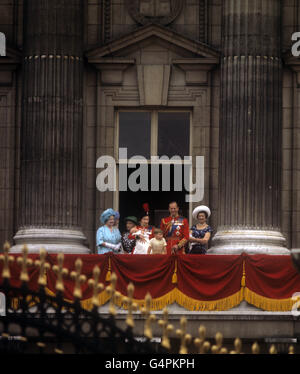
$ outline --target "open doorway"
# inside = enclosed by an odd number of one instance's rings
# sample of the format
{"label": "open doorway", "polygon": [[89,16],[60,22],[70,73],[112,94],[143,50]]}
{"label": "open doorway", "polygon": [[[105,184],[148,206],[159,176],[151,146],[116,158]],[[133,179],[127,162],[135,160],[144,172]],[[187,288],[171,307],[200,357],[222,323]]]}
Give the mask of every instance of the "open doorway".
{"label": "open doorway", "polygon": [[[180,214],[187,218],[189,214],[189,204],[185,202],[186,192],[184,189],[181,191],[176,191],[174,187],[174,166],[170,164],[170,191],[162,191],[162,187],[159,191],[142,191],[132,192],[134,191],[119,192],[119,211],[121,216],[120,227],[121,231],[125,229],[124,218],[128,216],[136,216],[138,219],[143,211],[142,207],[144,203],[148,203],[150,208],[150,224],[156,227],[160,227],[160,222],[162,218],[169,216],[168,206],[170,202],[175,201],[177,202],[180,208]],[[150,187],[151,185],[151,173],[149,169],[149,177],[148,179]],[[162,167],[160,167],[160,181],[162,181],[161,175],[162,171]]]}

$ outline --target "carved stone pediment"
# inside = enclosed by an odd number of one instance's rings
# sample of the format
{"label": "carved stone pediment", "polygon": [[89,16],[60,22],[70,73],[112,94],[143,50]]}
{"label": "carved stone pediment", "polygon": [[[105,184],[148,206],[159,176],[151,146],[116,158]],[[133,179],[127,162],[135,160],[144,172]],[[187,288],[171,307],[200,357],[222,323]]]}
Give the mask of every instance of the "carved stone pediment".
{"label": "carved stone pediment", "polygon": [[167,105],[168,101],[169,89],[170,82],[173,72],[173,67],[177,67],[185,73],[185,86],[199,86],[208,84],[208,72],[218,65],[220,57],[218,52],[206,44],[189,39],[177,33],[159,25],[150,24],[129,34],[100,47],[87,52],[86,55],[88,62],[100,71],[102,85],[107,86],[122,86],[126,69],[133,66],[135,67],[136,75],[136,85],[139,92],[140,101],[140,105]]}
{"label": "carved stone pediment", "polygon": [[215,49],[204,43],[192,40],[172,30],[156,24],[150,24],[134,31],[111,42],[87,52],[86,56],[89,62],[93,63],[98,58],[108,57],[125,56],[128,50],[132,51],[132,50],[140,48],[140,43],[145,42],[150,39],[156,38],[164,43],[169,45],[170,48],[176,50],[177,54],[184,56],[187,54],[192,55],[196,58],[209,58],[210,60],[215,59],[215,64],[219,64],[220,53]]}

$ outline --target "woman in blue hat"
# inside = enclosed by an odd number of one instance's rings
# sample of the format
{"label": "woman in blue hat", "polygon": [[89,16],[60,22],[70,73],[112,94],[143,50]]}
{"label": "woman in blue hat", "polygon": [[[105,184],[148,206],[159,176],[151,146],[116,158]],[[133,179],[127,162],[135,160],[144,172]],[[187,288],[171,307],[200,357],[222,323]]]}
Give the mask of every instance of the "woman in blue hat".
{"label": "woman in blue hat", "polygon": [[97,231],[96,238],[96,242],[98,254],[104,254],[110,252],[119,253],[121,248],[121,235],[119,229],[115,225],[116,212],[112,209],[106,209],[101,215],[100,220],[103,225]]}

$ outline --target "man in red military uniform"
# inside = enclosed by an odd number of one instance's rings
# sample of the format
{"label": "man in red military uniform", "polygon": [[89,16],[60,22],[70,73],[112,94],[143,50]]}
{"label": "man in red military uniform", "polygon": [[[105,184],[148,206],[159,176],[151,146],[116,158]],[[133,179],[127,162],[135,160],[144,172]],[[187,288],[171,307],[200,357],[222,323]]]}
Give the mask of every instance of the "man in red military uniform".
{"label": "man in red military uniform", "polygon": [[167,242],[167,254],[177,253],[185,253],[184,247],[189,239],[189,226],[188,221],[186,218],[179,216],[179,207],[176,201],[169,204],[169,208],[170,216],[162,219],[160,227],[163,232],[165,238]]}

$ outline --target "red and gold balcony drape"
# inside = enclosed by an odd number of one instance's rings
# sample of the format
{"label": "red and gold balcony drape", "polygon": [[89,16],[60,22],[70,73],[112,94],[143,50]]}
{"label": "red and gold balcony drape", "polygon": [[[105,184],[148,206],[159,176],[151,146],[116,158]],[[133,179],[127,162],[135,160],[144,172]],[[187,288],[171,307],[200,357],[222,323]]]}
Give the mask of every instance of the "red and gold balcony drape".
{"label": "red and gold balcony drape", "polygon": [[[75,262],[77,258],[81,258],[83,263],[82,272],[88,279],[93,277],[93,268],[97,265],[101,270],[100,280],[104,285],[108,285],[112,272],[116,272],[117,278],[116,288],[123,296],[127,296],[127,286],[131,282],[135,285],[134,298],[138,305],[143,306],[145,297],[148,292],[152,295],[152,310],[160,310],[175,302],[190,311],[223,311],[235,307],[243,300],[259,308],[269,311],[291,311],[292,307],[295,302],[292,298],[293,294],[300,291],[300,276],[294,267],[290,256],[256,255],[153,255],[118,255],[108,254],[104,255],[65,255],[64,266],[69,270],[69,274],[64,281],[65,291],[64,296],[68,301],[73,299],[74,282],[69,275],[75,268]],[[52,266],[47,272],[47,285],[46,289],[49,294],[55,294],[56,276],[52,268],[57,262],[57,255],[47,255],[47,261]],[[92,291],[86,282],[82,286],[82,306],[88,309],[92,307]],[[11,266],[11,285],[20,288],[20,267],[15,261]],[[31,266],[28,270],[30,279],[29,286],[32,290],[37,290],[38,268]],[[108,293],[104,290],[99,296],[100,305],[104,305],[109,299]],[[39,255],[29,255],[34,260],[38,259]],[[126,307],[120,297],[119,306]],[[1,283],[2,264],[0,264],[0,289]]]}

